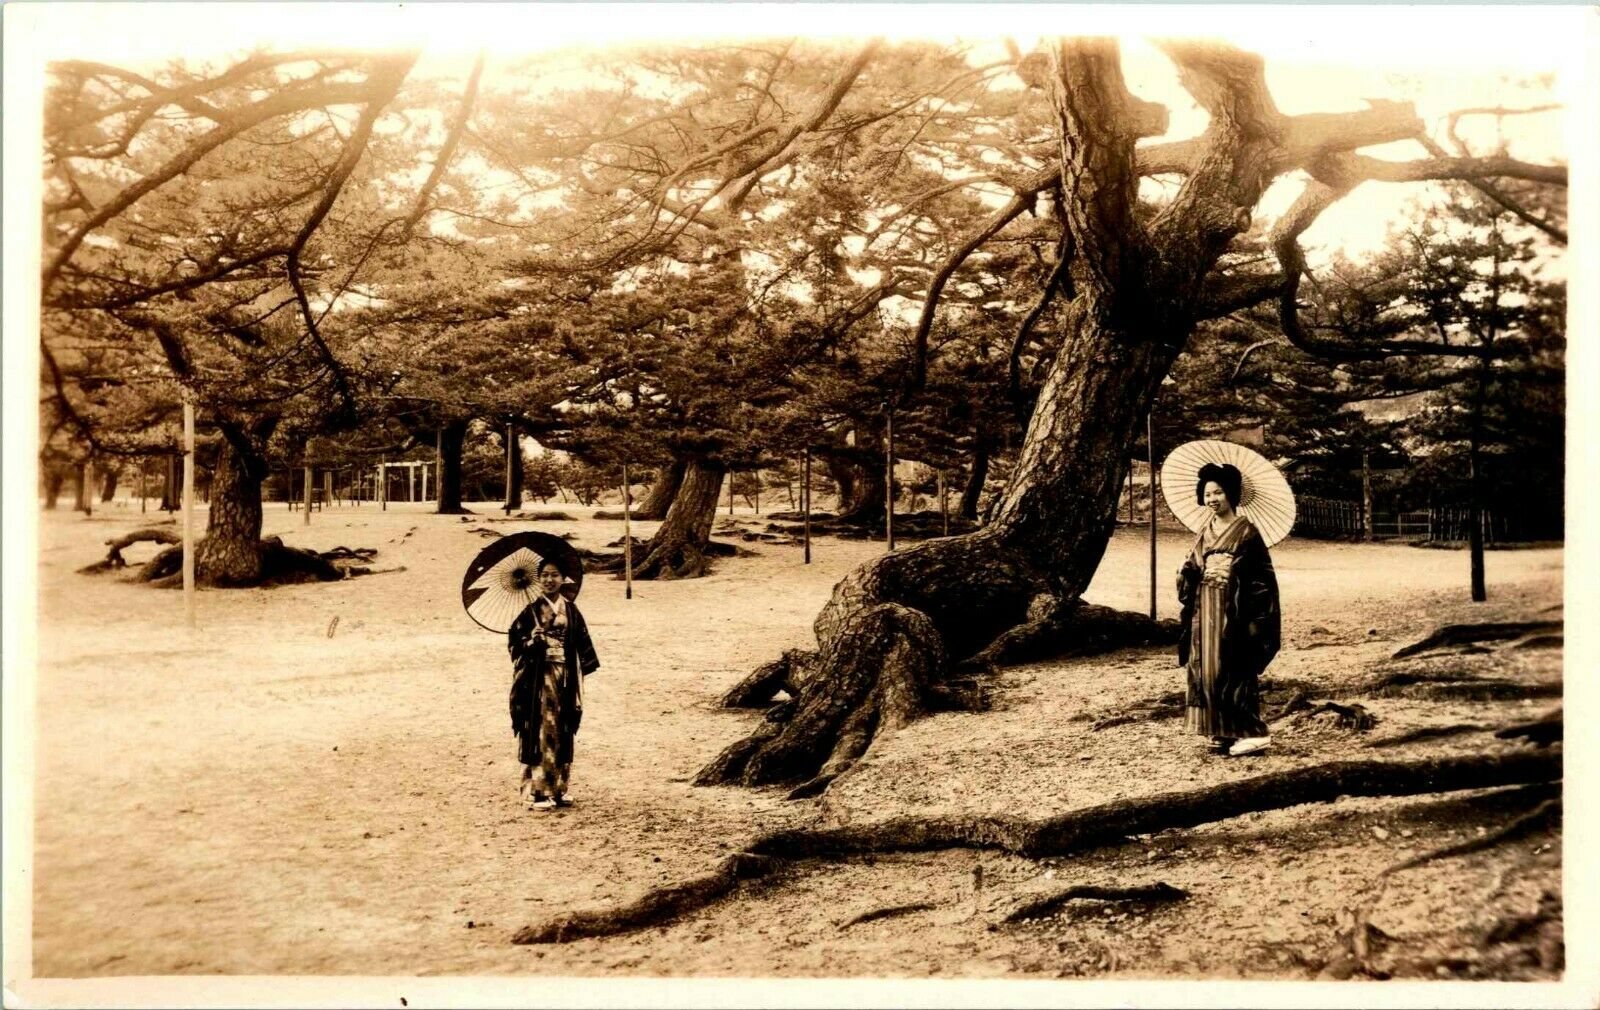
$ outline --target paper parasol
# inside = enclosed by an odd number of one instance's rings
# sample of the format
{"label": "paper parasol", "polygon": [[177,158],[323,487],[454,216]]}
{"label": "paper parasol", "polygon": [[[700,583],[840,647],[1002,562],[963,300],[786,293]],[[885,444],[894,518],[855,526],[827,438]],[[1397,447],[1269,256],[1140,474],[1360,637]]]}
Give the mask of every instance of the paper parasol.
{"label": "paper parasol", "polygon": [[1182,445],[1172,451],[1163,464],[1160,477],[1164,498],[1173,514],[1191,530],[1198,533],[1212,518],[1212,511],[1202,503],[1197,503],[1195,490],[1200,470],[1207,464],[1230,464],[1239,470],[1243,482],[1237,510],[1251,521],[1269,548],[1286,537],[1295,523],[1295,503],[1293,493],[1284,475],[1266,458],[1244,446],[1220,440],[1196,440]]}
{"label": "paper parasol", "polygon": [[575,598],[581,586],[583,575],[582,561],[573,548],[560,538],[544,532],[527,531],[507,535],[484,548],[469,565],[462,582],[462,601],[469,617],[487,630],[505,634],[518,616],[540,592],[536,577],[539,567],[546,560],[554,561],[560,568],[565,579],[561,591],[569,600]]}

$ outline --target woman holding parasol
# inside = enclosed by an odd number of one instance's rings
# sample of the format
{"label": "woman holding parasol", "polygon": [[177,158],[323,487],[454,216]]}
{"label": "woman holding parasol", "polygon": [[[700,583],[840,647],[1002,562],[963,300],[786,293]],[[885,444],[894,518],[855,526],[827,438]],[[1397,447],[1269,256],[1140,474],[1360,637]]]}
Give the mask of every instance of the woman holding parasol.
{"label": "woman holding parasol", "polygon": [[469,568],[463,584],[463,599],[469,615],[486,629],[505,632],[513,666],[513,680],[508,698],[511,720],[523,769],[519,792],[533,809],[548,810],[571,805],[567,793],[576,734],[583,714],[583,679],[600,666],[585,621],[574,601],[582,578],[581,560],[566,543],[548,534],[525,532],[506,537],[483,551]]}
{"label": "woman holding parasol", "polygon": [[[1286,535],[1293,522],[1293,496],[1281,474],[1268,461],[1243,446],[1206,439],[1176,449],[1163,467],[1162,478],[1169,506],[1198,536],[1178,575],[1178,597],[1182,605],[1178,660],[1187,670],[1186,729],[1210,738],[1212,752],[1236,756],[1261,752],[1271,744],[1268,729],[1261,718],[1259,677],[1280,649],[1281,618],[1278,587],[1268,547]],[[1193,493],[1192,501],[1173,498]]]}

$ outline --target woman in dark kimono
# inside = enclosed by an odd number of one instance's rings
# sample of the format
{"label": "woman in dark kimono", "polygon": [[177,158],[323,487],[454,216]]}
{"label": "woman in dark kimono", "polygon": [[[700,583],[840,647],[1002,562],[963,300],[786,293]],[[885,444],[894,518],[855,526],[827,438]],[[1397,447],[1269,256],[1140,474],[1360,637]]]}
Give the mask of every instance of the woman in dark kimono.
{"label": "woman in dark kimono", "polygon": [[1208,464],[1200,469],[1196,489],[1196,501],[1209,507],[1212,513],[1178,575],[1178,594],[1182,609],[1178,659],[1187,669],[1186,729],[1211,738],[1211,751],[1235,756],[1260,752],[1271,743],[1267,728],[1260,715],[1259,677],[1276,654],[1280,643],[1280,610],[1276,577],[1266,545],[1253,523],[1236,512],[1243,487],[1239,469],[1227,464]]}
{"label": "woman in dark kimono", "polygon": [[517,617],[507,635],[515,676],[510,691],[510,711],[513,730],[519,741],[519,757],[524,766],[521,789],[533,809],[548,810],[572,805],[565,795],[569,779],[575,735],[582,717],[582,679],[600,666],[583,617],[574,604],[560,593],[563,576],[555,562],[545,561],[540,567],[537,580],[542,593]]}

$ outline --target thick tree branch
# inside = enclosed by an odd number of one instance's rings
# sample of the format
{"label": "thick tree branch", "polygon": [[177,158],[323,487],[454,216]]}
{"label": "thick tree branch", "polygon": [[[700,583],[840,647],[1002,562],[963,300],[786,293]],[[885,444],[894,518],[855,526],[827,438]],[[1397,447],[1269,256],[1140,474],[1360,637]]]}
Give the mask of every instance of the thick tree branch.
{"label": "thick tree branch", "polygon": [[41,289],[47,296],[62,268],[71,258],[89,234],[117,217],[146,195],[187,171],[213,150],[259,124],[276,117],[317,107],[366,102],[372,94],[373,84],[370,80],[359,84],[336,84],[309,90],[288,92],[272,95],[226,116],[217,126],[192,142],[161,166],[120,192],[72,230],[43,268]]}
{"label": "thick tree branch", "polygon": [[353,395],[343,369],[322,334],[305,289],[300,260],[305,246],[333,206],[348,179],[365,153],[372,130],[382,110],[394,97],[418,57],[418,52],[409,52],[383,58],[367,81],[372,89],[360,119],[326,184],[321,198],[290,245],[286,260],[286,272],[297,301],[304,325],[332,376],[339,396],[346,409],[354,409]]}
{"label": "thick tree branch", "polygon": [[946,258],[931,280],[913,337],[912,370],[907,380],[904,396],[921,390],[926,380],[927,343],[941,296],[946,285],[953,275],[977,249],[1034,203],[1034,195],[1018,192]]}

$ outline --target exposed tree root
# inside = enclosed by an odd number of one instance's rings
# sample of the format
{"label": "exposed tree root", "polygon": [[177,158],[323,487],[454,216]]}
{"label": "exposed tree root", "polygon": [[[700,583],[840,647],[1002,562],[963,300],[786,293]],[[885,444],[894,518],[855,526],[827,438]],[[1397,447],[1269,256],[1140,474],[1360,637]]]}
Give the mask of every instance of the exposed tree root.
{"label": "exposed tree root", "polygon": [[[292,584],[313,581],[337,581],[356,576],[376,574],[404,569],[373,569],[368,564],[378,553],[375,548],[351,548],[340,546],[325,552],[289,547],[277,536],[262,539],[257,545],[261,555],[260,577],[250,585]],[[135,578],[159,588],[181,585],[183,551],[181,545],[164,549],[142,567]],[[210,584],[201,573],[201,584]]]}
{"label": "exposed tree root", "polygon": [[1333,800],[1341,796],[1401,796],[1559,780],[1563,766],[1560,751],[1520,751],[1399,761],[1338,762],[1264,775],[1211,787],[1121,800],[1038,820],[1007,816],[971,816],[910,817],[836,827],[782,830],[758,837],[707,875],[647,892],[642,898],[620,908],[579,911],[518,931],[516,943],[552,942],[619,933],[665,921],[707,905],[731,891],[739,881],[771,873],[782,861],[898,851],[923,851],[957,847],[995,849],[1030,857],[1069,854],[1124,841],[1128,836],[1221,821],[1251,812]]}
{"label": "exposed tree root", "polygon": [[1368,748],[1383,748],[1399,746],[1420,741],[1489,731],[1492,727],[1486,724],[1468,723],[1434,726],[1423,727],[1394,735],[1369,741],[1364,745]]}
{"label": "exposed tree root", "polygon": [[1564,735],[1563,709],[1557,708],[1553,712],[1533,721],[1511,725],[1497,731],[1494,736],[1501,739],[1521,739],[1533,743],[1542,748],[1562,740]]}
{"label": "exposed tree root", "polygon": [[144,527],[119,537],[106,540],[108,551],[104,559],[78,569],[80,574],[93,574],[126,567],[127,563],[120,552],[136,543],[151,542],[171,545],[181,543],[181,537],[173,530],[160,527]]}
{"label": "exposed tree root", "polygon": [[779,690],[787,693],[791,698],[798,695],[800,686],[809,672],[810,664],[816,660],[817,654],[814,650],[791,649],[786,651],[777,659],[761,665],[739,683],[723,695],[719,703],[724,708],[759,708],[770,704]]}
{"label": "exposed tree root", "polygon": [[1079,899],[1153,903],[1167,903],[1184,900],[1189,897],[1189,892],[1163,882],[1129,887],[1110,887],[1094,885],[1075,885],[1053,893],[1027,898],[998,920],[1003,923],[1014,923],[1029,919],[1049,916],[1071,901]]}
{"label": "exposed tree root", "polygon": [[1423,865],[1428,862],[1465,855],[1491,848],[1507,841],[1518,839],[1536,831],[1544,830],[1559,824],[1562,814],[1562,804],[1559,796],[1544,801],[1531,811],[1516,818],[1496,830],[1475,838],[1420,854],[1385,869],[1382,873],[1386,875]]}
{"label": "exposed tree root", "polygon": [[757,879],[777,869],[780,861],[742,852],[727,857],[711,873],[683,882],[652,890],[633,903],[618,908],[569,913],[541,925],[525,927],[513,935],[512,944],[562,943],[589,937],[613,935],[676,918],[705,906],[733,889],[741,881]]}
{"label": "exposed tree root", "polygon": [[841,931],[865,923],[934,909],[937,905],[927,902],[916,902],[876,909],[856,915],[838,924],[837,928]]}
{"label": "exposed tree root", "polygon": [[1563,623],[1559,621],[1535,621],[1529,622],[1476,623],[1441,626],[1424,638],[1395,652],[1392,658],[1404,658],[1437,648],[1487,641],[1500,641],[1519,638],[1536,633],[1562,631]]}
{"label": "exposed tree root", "polygon": [[1292,715],[1309,718],[1325,712],[1335,713],[1339,726],[1358,732],[1365,732],[1375,727],[1379,719],[1361,704],[1346,705],[1329,700],[1314,702],[1308,698],[1304,692],[1297,692],[1277,714],[1274,721]]}
{"label": "exposed tree root", "polygon": [[1424,672],[1400,671],[1387,674],[1360,685],[1356,693],[1372,696],[1400,696],[1433,700],[1493,701],[1558,697],[1563,693],[1560,682],[1523,682],[1505,678],[1481,677],[1459,672]]}
{"label": "exposed tree root", "polygon": [[1510,648],[1518,650],[1551,649],[1556,649],[1564,647],[1564,634],[1540,634],[1514,643]]}
{"label": "exposed tree root", "polygon": [[979,669],[1030,662],[1050,658],[1095,655],[1135,646],[1168,646],[1176,643],[1180,631],[1176,620],[1152,621],[1144,615],[1076,601],[1063,604],[1056,597],[1041,595],[1031,602],[1025,622],[1005,631],[984,648],[962,663],[962,667]]}

